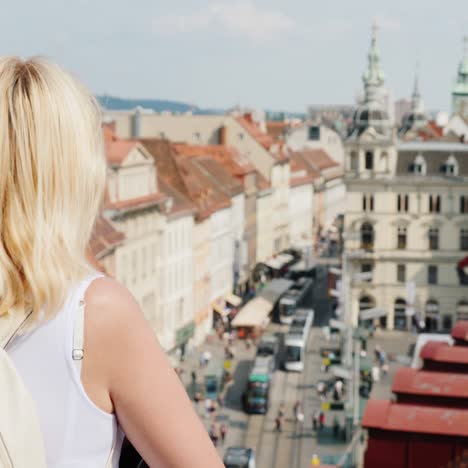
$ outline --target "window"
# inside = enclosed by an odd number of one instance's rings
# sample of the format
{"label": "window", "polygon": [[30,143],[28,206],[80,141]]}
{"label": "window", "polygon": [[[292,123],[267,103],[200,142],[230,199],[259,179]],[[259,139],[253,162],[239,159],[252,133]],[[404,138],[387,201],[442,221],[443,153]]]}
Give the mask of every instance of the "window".
{"label": "window", "polygon": [[394,328],[398,330],[406,330],[407,328],[406,302],[403,298],[397,298],[394,303]]}
{"label": "window", "polygon": [[464,195],[460,196],[460,213],[463,214],[467,214],[468,212],[468,196],[462,196]]}
{"label": "window", "polygon": [[440,327],[439,306],[438,300],[430,299],[426,302],[425,309],[425,323],[426,327],[425,328],[427,333],[438,331]]}
{"label": "window", "polygon": [[401,227],[398,227],[397,236],[397,248],[400,249],[406,249],[407,243],[407,228],[403,226],[399,226]]}
{"label": "window", "polygon": [[[361,264],[361,273],[372,273],[372,264],[370,263],[365,263]],[[363,279],[363,281],[371,282],[371,278],[367,279]]]}
{"label": "window", "polygon": [[310,126],[308,130],[308,138],[309,140],[313,140],[315,141],[320,140],[320,127],[318,126]]}
{"label": "window", "polygon": [[444,164],[440,167],[441,172],[447,175],[458,175],[458,163],[456,159],[451,155]]}
{"label": "window", "polygon": [[468,228],[462,228],[460,231],[460,250],[464,250],[464,251],[468,250]]}
{"label": "window", "polygon": [[430,228],[429,231],[429,249],[432,250],[438,250],[439,248],[439,232],[438,228]]}
{"label": "window", "polygon": [[442,316],[442,331],[449,332],[451,331],[452,327],[452,316],[446,314]]}
{"label": "window", "polygon": [[429,212],[434,213],[440,213],[441,211],[441,196],[439,195],[429,195]]}
{"label": "window", "polygon": [[426,163],[424,158],[420,155],[418,155],[415,159],[414,163],[410,164],[409,169],[409,171],[415,174],[425,175],[426,173]]}
{"label": "window", "polygon": [[428,278],[427,280],[429,285],[436,285],[438,282],[438,267],[435,265],[429,265],[428,268]]}
{"label": "window", "polygon": [[408,212],[409,210],[409,195],[407,194],[398,194],[397,197],[397,211],[400,212]]}
{"label": "window", "polygon": [[367,222],[361,226],[361,248],[369,250],[373,248],[374,240],[374,230],[372,224],[371,224]]}
{"label": "window", "polygon": [[374,211],[374,196],[369,194],[364,194],[363,197],[363,211]]}
{"label": "window", "polygon": [[397,281],[401,283],[404,283],[406,280],[406,265],[402,264],[398,264],[397,267]]}
{"label": "window", "polygon": [[359,166],[359,161],[357,152],[354,151],[350,153],[350,170],[353,171],[357,171]]}
{"label": "window", "polygon": [[374,168],[374,155],[372,151],[366,151],[365,156],[365,169],[369,170],[373,170]]}

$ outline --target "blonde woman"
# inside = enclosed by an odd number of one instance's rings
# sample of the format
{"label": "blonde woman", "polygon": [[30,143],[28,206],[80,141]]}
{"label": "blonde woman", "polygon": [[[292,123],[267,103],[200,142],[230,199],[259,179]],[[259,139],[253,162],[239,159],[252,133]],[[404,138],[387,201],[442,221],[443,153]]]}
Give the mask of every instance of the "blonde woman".
{"label": "blonde woman", "polygon": [[[28,329],[14,340],[7,351],[35,401],[45,445],[48,468],[103,468],[112,456],[112,467],[117,467],[123,433],[127,436],[151,467],[222,467],[221,463],[211,442],[193,410],[184,390],[129,291],[114,280],[95,274],[85,262],[85,251],[103,196],[106,169],[101,138],[100,111],[94,99],[83,87],[56,65],[42,59],[23,60],[9,57],[0,60],[0,317],[10,311],[32,309]],[[84,309],[84,353],[75,353],[79,311]]]}

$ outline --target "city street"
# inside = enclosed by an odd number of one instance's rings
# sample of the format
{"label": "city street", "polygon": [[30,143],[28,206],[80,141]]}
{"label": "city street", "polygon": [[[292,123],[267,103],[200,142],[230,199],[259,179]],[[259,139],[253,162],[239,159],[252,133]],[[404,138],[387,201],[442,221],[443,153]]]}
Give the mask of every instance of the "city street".
{"label": "city street", "polygon": [[[333,436],[332,425],[336,416],[341,428],[344,427],[344,411],[325,411],[325,427],[318,433],[312,429],[312,414],[320,408],[320,402],[315,386],[320,379],[327,379],[332,377],[321,370],[322,358],[319,353],[319,347],[331,345],[325,341],[321,328],[326,325],[332,314],[332,302],[327,296],[327,279],[325,267],[321,267],[322,272],[304,305],[313,307],[316,313],[314,327],[310,334],[305,368],[303,373],[295,373],[279,370],[275,372],[272,388],[269,411],[266,415],[247,415],[242,411],[241,398],[255,354],[255,348],[246,349],[245,342],[236,342],[235,347],[235,357],[233,361],[234,382],[226,392],[225,407],[218,411],[217,422],[229,426],[224,446],[218,448],[222,456],[225,447],[234,446],[250,447],[255,449],[258,468],[308,467],[313,454],[317,454],[323,462],[336,462],[346,449],[346,442]],[[414,337],[407,333],[384,331],[368,341],[368,353],[372,358],[374,348],[377,343],[388,353],[405,354]],[[373,398],[384,398],[389,396],[392,376],[398,364],[389,362],[389,373],[373,386],[372,393]],[[190,368],[198,369],[198,355],[193,355],[185,362],[183,380],[190,389]],[[275,419],[282,402],[285,407],[285,418],[282,433],[275,432]],[[202,347],[211,351],[214,357],[223,357],[224,348],[220,340]],[[296,401],[300,401],[305,417],[303,423],[296,423],[293,408]],[[268,332],[281,335],[287,332],[287,325],[269,324]],[[204,415],[204,403],[200,402],[197,410],[208,431],[211,422]]]}

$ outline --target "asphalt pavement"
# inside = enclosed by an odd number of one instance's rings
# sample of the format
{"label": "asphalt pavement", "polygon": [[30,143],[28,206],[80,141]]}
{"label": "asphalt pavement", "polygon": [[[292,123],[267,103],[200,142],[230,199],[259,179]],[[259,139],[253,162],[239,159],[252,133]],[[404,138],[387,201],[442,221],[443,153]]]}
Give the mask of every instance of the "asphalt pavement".
{"label": "asphalt pavement", "polygon": [[[303,373],[294,373],[276,370],[273,380],[270,407],[267,415],[247,415],[242,411],[241,399],[255,355],[255,347],[246,348],[245,342],[241,341],[234,344],[235,357],[232,362],[233,382],[226,390],[224,407],[217,411],[216,420],[229,428],[224,446],[218,446],[219,454],[223,456],[225,448],[231,446],[244,446],[253,448],[256,452],[258,468],[292,468],[309,467],[313,454],[317,454],[323,463],[336,461],[348,446],[345,441],[333,435],[332,426],[335,416],[342,429],[344,425],[344,412],[325,412],[325,428],[318,432],[312,429],[312,415],[320,407],[321,401],[317,394],[316,385],[320,379],[327,379],[332,377],[321,369],[322,359],[319,353],[320,346],[331,345],[325,341],[321,327],[327,325],[333,314],[332,300],[327,296],[328,288],[326,268],[323,265],[313,289],[305,300],[304,306],[312,306],[315,311],[314,327],[310,334],[305,368]],[[408,333],[382,331],[368,341],[368,351],[372,357],[374,348],[377,342],[387,353],[404,354],[415,338]],[[187,358],[182,367],[185,371],[181,377],[190,394],[192,368],[197,374],[197,380],[201,385],[202,371],[199,367],[199,353],[207,349],[211,351],[213,357],[224,358],[224,344],[217,338],[212,337],[212,342],[208,342]],[[386,398],[390,396],[390,387],[393,374],[398,365],[393,362],[389,364],[389,373],[373,386],[372,398]],[[275,420],[281,403],[285,405],[285,422],[281,433],[275,432]],[[293,413],[293,408],[296,401],[300,401],[305,417],[302,423],[296,423]],[[204,403],[200,402],[198,406],[194,405],[207,430],[212,422],[209,417],[205,416]],[[277,324],[270,324],[267,330],[281,336],[287,332],[287,326]]]}

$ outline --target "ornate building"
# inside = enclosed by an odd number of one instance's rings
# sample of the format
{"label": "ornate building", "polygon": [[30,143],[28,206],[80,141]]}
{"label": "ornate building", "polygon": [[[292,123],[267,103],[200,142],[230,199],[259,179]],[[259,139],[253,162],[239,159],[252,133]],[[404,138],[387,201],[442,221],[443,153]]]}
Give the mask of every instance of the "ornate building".
{"label": "ornate building", "polygon": [[452,109],[453,113],[459,113],[464,117],[468,117],[468,35],[464,39],[464,54],[458,68],[457,80],[452,90]]}
{"label": "ornate building", "polygon": [[465,256],[468,249],[468,200],[466,187],[468,182],[468,145],[443,141],[422,141],[419,137],[410,141],[421,123],[426,121],[417,81],[413,92],[411,112],[406,116],[399,136],[405,140],[398,139],[397,133],[378,97],[384,79],[380,66],[376,34],[374,28],[369,55],[368,67],[363,77],[365,99],[355,113],[353,125],[345,144],[346,162],[345,180],[347,191],[345,223],[346,247],[350,275],[363,272],[371,272],[372,280],[351,280],[348,302],[351,308],[354,325],[358,323],[360,310],[377,307],[386,313],[380,320],[382,325],[391,328],[407,329],[411,325],[412,317],[425,322],[427,329],[434,330],[450,329],[455,319],[465,317],[468,310],[468,288],[461,285],[456,270],[457,262]]}

